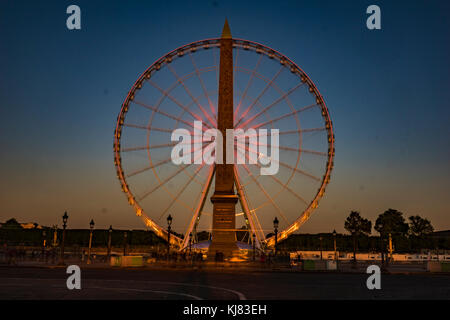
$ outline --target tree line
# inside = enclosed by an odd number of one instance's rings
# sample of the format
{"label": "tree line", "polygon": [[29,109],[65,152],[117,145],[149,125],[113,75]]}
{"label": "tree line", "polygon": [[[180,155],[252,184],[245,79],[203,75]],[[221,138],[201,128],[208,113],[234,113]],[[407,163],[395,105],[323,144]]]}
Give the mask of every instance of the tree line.
{"label": "tree line", "polygon": [[[433,237],[432,235],[434,230],[430,220],[417,215],[409,217],[407,222],[405,219],[402,212],[390,208],[378,216],[373,229],[378,233],[378,236],[372,236],[372,221],[361,216],[360,212],[356,211],[351,211],[344,223],[344,228],[350,234],[346,235],[338,234],[336,236],[338,251],[352,251],[355,255],[357,251],[374,252],[386,251],[390,234],[395,252],[419,252],[424,249],[432,250],[439,249],[450,250],[450,239]],[[280,248],[288,250],[324,250],[334,250],[334,237],[332,233],[325,234],[311,235],[292,235],[280,244]]]}
{"label": "tree line", "polygon": [[[372,222],[364,217],[357,211],[351,211],[344,223],[344,227],[349,234],[320,233],[316,234],[293,234],[278,244],[278,249],[287,251],[302,250],[334,250],[334,240],[336,238],[337,251],[353,251],[378,252],[387,250],[388,240],[390,233],[395,252],[419,252],[424,249],[432,250],[437,249],[450,250],[450,239],[433,237],[434,229],[430,221],[417,215],[409,217],[407,222],[402,213],[394,209],[388,209],[377,217],[373,228],[379,235],[372,235]],[[32,229],[25,229],[13,218],[5,222],[0,229],[0,243],[7,243],[13,245],[29,245],[42,246],[44,239],[49,246],[53,243],[55,229],[48,227],[38,228],[37,224]],[[128,245],[145,246],[163,245],[167,242],[157,236],[152,231],[138,230],[113,230],[111,234],[112,246],[116,247],[122,246],[125,240]],[[66,246],[88,246],[90,229],[67,229],[66,234]],[[103,247],[107,246],[109,230],[95,229],[93,233],[93,247]],[[244,226],[242,230],[236,233],[239,241],[248,242],[249,233]],[[210,232],[203,231],[197,233],[197,240],[202,241],[210,239]],[[62,229],[56,229],[58,242],[62,237]],[[182,238],[183,235],[172,232]],[[123,237],[126,231],[127,237]],[[267,237],[274,235],[269,233]]]}

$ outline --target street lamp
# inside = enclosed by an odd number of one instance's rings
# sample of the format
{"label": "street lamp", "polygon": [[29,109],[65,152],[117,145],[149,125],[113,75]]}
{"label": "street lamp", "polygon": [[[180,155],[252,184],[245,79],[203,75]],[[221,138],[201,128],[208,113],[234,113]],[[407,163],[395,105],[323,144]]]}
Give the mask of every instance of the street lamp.
{"label": "street lamp", "polygon": [[132,252],[133,236],[133,229],[130,229],[128,233],[129,233],[127,245],[127,249],[128,253],[131,253]]}
{"label": "street lamp", "polygon": [[255,261],[255,237],[256,237],[255,233],[252,234],[253,244],[252,242],[253,246],[253,261]]}
{"label": "street lamp", "polygon": [[190,232],[189,235],[189,255],[191,255],[191,251],[192,237],[192,232]]}
{"label": "street lamp", "polygon": [[392,235],[390,232],[388,236],[389,238],[388,237],[389,241],[389,259],[391,262],[392,258],[393,249],[392,240]]}
{"label": "street lamp", "polygon": [[42,235],[43,239],[42,254],[42,261],[44,261],[46,244],[46,232],[44,229]]}
{"label": "street lamp", "polygon": [[126,256],[127,254],[127,250],[126,252],[127,246],[127,233],[125,230],[124,234],[123,247],[124,245],[123,251],[123,255]]}
{"label": "street lamp", "polygon": [[87,264],[91,264],[91,253],[92,241],[93,231],[95,223],[94,223],[93,219],[91,219],[90,226],[90,231],[89,242],[88,253]]}
{"label": "street lamp", "polygon": [[167,251],[168,259],[169,261],[170,245],[170,238],[171,230],[171,226],[173,219],[171,215],[169,214],[167,218],[168,230],[168,244]]}
{"label": "street lamp", "polygon": [[53,239],[52,246],[55,248],[57,245],[57,232],[58,228],[57,225],[53,225]]}
{"label": "street lamp", "polygon": [[322,242],[323,238],[322,236],[319,237],[320,245],[320,260],[323,260],[322,246]]}
{"label": "street lamp", "polygon": [[60,264],[61,265],[65,265],[64,258],[64,257],[65,239],[67,222],[68,218],[67,212],[65,210],[63,217],[63,231],[61,247]]}
{"label": "street lamp", "polygon": [[336,230],[333,230],[333,234],[334,246],[334,257],[336,261],[337,259],[337,252],[336,237],[337,235]]}
{"label": "street lamp", "polygon": [[278,236],[277,238],[278,231],[279,221],[276,216],[275,219],[273,221],[275,237],[275,257],[277,253],[277,248]]}
{"label": "street lamp", "polygon": [[109,259],[111,254],[111,244],[112,234],[113,228],[112,230],[112,225],[110,225],[108,232],[108,246],[107,255],[107,259]]}
{"label": "street lamp", "polygon": [[382,237],[381,241],[382,249],[382,261],[383,265],[388,265],[388,258],[386,250],[387,248],[387,239],[385,237],[381,236]]}

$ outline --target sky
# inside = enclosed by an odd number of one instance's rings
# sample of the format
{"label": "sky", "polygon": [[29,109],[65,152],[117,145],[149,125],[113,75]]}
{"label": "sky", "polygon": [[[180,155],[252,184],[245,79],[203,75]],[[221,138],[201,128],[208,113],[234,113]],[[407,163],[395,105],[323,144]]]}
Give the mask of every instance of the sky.
{"label": "sky", "polygon": [[[37,222],[44,225],[61,224],[61,217],[67,209],[70,228],[85,228],[94,219],[98,228],[108,227],[137,229],[145,227],[129,206],[116,178],[112,151],[115,122],[124,98],[137,77],[159,57],[186,43],[219,36],[225,19],[229,21],[233,36],[259,42],[279,51],[294,61],[311,77],[325,99],[333,121],[336,140],[336,155],[330,184],[318,208],[299,231],[305,233],[343,231],[344,220],[353,209],[372,221],[389,207],[404,212],[405,218],[417,214],[430,219],[436,230],[450,229],[450,201],[448,195],[450,176],[449,86],[450,82],[449,3],[445,1],[110,1],[1,1],[0,5],[0,104],[3,122],[0,131],[1,158],[0,222],[14,217],[21,222]],[[68,30],[66,8],[74,3],[81,8],[81,30]],[[381,8],[381,30],[368,30],[366,8],[375,3]],[[182,226],[174,222],[174,231],[182,231]]]}

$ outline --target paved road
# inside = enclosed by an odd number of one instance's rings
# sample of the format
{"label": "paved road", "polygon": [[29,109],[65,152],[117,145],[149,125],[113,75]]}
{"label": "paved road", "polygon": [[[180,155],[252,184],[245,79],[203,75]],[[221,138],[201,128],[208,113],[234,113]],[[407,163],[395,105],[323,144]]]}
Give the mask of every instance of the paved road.
{"label": "paved road", "polygon": [[450,299],[450,275],[422,274],[383,274],[381,280],[382,290],[368,290],[366,286],[367,275],[363,274],[307,273],[271,272],[231,272],[179,270],[109,269],[81,269],[81,290],[68,290],[66,286],[67,275],[64,268],[54,268],[0,267],[0,299],[174,299],[178,300],[223,299],[231,300],[260,299]]}

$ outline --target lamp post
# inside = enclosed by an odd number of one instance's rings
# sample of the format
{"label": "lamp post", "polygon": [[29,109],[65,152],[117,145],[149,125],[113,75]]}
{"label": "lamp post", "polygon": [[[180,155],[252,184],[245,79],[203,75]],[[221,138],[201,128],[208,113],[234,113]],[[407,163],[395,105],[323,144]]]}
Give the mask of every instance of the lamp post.
{"label": "lamp post", "polygon": [[111,246],[112,234],[113,228],[112,230],[112,225],[110,225],[108,232],[108,244],[107,255],[107,259],[109,259],[111,255]]}
{"label": "lamp post", "polygon": [[319,237],[320,245],[320,260],[323,260],[323,256],[322,243],[323,237],[321,236]]}
{"label": "lamp post", "polygon": [[386,267],[387,266],[389,262],[387,254],[387,240],[384,236],[381,240],[382,242],[382,249],[383,259],[383,263]]}
{"label": "lamp post", "polygon": [[392,242],[392,236],[390,232],[389,235],[389,260],[392,260],[393,247]]}
{"label": "lamp post", "polygon": [[45,255],[46,243],[46,231],[44,230],[42,234],[43,239],[42,254],[42,261],[46,260],[45,259]]}
{"label": "lamp post", "polygon": [[192,232],[190,232],[189,235],[189,255],[191,255],[191,251],[192,237]]}
{"label": "lamp post", "polygon": [[257,260],[256,259],[255,254],[255,238],[256,236],[254,232],[252,235],[252,237],[253,243],[252,241],[253,249],[253,261]]}
{"label": "lamp post", "polygon": [[57,246],[57,232],[58,228],[57,225],[53,225],[53,231],[54,229],[53,235],[53,239],[52,246],[55,247]]}
{"label": "lamp post", "polygon": [[61,265],[65,265],[64,258],[65,241],[66,229],[68,217],[67,212],[65,212],[62,218],[63,218],[63,232],[61,246],[60,264]]}
{"label": "lamp post", "polygon": [[334,257],[336,261],[337,259],[337,251],[336,238],[337,234],[335,230],[333,230],[333,234],[334,246]]}
{"label": "lamp post", "polygon": [[277,238],[278,231],[279,221],[276,216],[275,219],[273,221],[275,237],[275,257],[277,253],[277,248],[278,236]]}
{"label": "lamp post", "polygon": [[123,255],[126,256],[127,254],[127,233],[125,230],[124,234],[123,247],[124,247],[123,250]]}
{"label": "lamp post", "polygon": [[93,219],[91,219],[90,226],[90,231],[89,242],[88,253],[87,264],[91,264],[91,253],[92,241],[93,231],[95,223],[94,223]]}
{"label": "lamp post", "polygon": [[129,234],[128,238],[127,247],[127,252],[131,254],[132,250],[133,236],[133,231],[131,228],[128,233]]}
{"label": "lamp post", "polygon": [[171,230],[171,226],[173,219],[171,215],[169,214],[167,218],[168,229],[168,236],[167,253],[167,258],[169,261],[170,247],[170,238]]}

